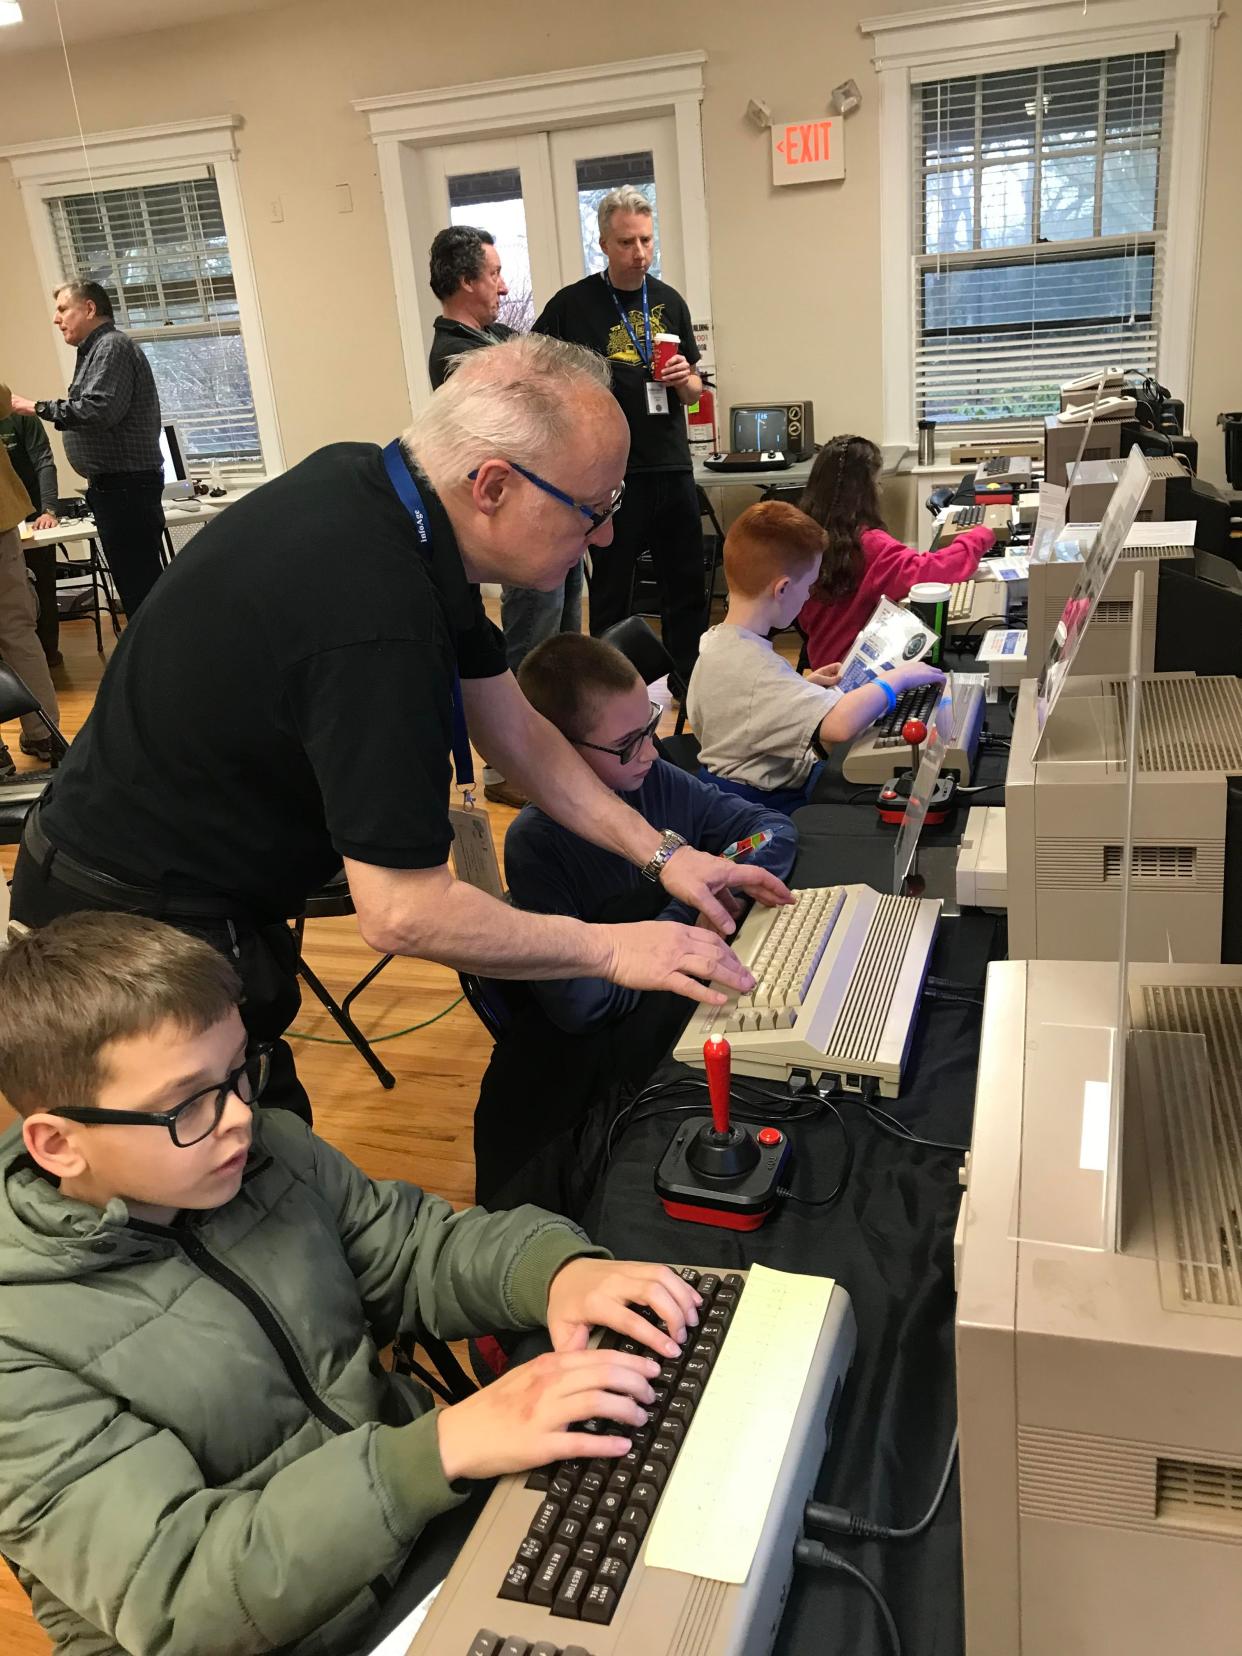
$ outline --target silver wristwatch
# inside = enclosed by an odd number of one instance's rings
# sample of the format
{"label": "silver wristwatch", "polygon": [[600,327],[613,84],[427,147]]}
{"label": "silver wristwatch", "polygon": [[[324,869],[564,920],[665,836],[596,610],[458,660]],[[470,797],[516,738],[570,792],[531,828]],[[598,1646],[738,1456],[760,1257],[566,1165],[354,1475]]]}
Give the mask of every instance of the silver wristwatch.
{"label": "silver wristwatch", "polygon": [[675,831],[666,829],[662,833],[659,846],[651,859],[641,870],[641,876],[657,884],[664,868],[675,851],[687,845],[687,840]]}

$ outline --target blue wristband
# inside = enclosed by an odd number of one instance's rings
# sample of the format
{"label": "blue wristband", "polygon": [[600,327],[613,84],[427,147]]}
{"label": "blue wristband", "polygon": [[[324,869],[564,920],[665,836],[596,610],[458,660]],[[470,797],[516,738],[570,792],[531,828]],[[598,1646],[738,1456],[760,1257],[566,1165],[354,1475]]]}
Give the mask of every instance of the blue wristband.
{"label": "blue wristband", "polygon": [[891,685],[886,681],[878,677],[872,681],[882,692],[886,699],[888,712],[894,712],[897,705],[897,696]]}

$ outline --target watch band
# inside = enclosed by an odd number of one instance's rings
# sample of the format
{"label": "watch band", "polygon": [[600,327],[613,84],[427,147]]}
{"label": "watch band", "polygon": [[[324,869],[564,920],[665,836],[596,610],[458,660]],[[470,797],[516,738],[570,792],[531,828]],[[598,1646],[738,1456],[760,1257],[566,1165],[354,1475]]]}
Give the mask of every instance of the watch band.
{"label": "watch band", "polygon": [[651,859],[640,871],[641,876],[657,884],[665,866],[675,851],[687,845],[687,840],[675,831],[667,829],[662,832],[659,846]]}

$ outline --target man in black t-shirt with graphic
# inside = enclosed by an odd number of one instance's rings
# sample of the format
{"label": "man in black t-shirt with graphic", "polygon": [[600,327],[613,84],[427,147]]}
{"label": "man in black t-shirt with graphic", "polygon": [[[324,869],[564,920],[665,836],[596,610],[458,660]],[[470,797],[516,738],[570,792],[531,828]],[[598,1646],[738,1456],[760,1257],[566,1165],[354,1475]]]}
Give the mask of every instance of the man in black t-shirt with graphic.
{"label": "man in black t-shirt with graphic", "polygon": [[458,746],[453,687],[459,678],[472,744],[564,827],[631,860],[674,897],[731,931],[732,923],[715,893],[734,886],[771,903],[785,900],[784,888],[762,869],[706,856],[649,824],[600,783],[563,735],[532,710],[506,668],[501,636],[484,614],[478,583],[497,580],[553,588],[589,546],[608,547],[628,439],[599,358],[551,340],[521,337],[467,356],[398,444],[333,443],[236,503],[207,525],[157,582],[108,662],[92,713],[27,823],[13,879],[12,915],[29,926],[81,908],[148,913],[203,936],[235,961],[244,985],[243,1019],[254,1040],[277,1042],[266,1101],[309,1113],[283,1034],[300,1001],[288,921],[343,866],[362,935],[371,946],[501,978],[592,977],[718,1001],[697,979],[748,989],[753,980],[715,932],[670,924],[606,926],[520,912],[450,875],[450,753]]}
{"label": "man in black t-shirt with graphic", "polygon": [[[684,690],[694,664],[705,619],[702,529],[683,407],[699,399],[704,385],[692,366],[699,360],[688,306],[675,288],[648,274],[655,249],[651,203],[636,189],[624,186],[609,193],[599,205],[600,246],[609,260],[607,269],[564,288],[553,297],[534,324],[535,331],[583,345],[606,357],[613,368],[613,391],[629,425],[631,441],[624,503],[616,515],[614,541],[607,554],[592,559],[590,594],[591,631],[596,637],[630,613],[635,562],[644,549],[650,551],[660,588],[663,637]],[[654,341],[658,334],[676,334],[681,346],[656,379],[653,370]]]}

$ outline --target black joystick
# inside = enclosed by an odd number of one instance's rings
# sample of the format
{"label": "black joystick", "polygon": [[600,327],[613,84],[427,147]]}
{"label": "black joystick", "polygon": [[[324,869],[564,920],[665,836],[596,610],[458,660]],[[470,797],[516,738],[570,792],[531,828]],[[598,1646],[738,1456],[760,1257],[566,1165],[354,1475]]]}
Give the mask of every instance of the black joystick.
{"label": "black joystick", "polygon": [[731,1048],[724,1037],[711,1037],[704,1044],[704,1059],[712,1111],[711,1117],[691,1116],[677,1130],[656,1171],[655,1186],[667,1213],[673,1218],[739,1230],[758,1229],[775,1206],[790,1154],[787,1136],[777,1127],[765,1126],[757,1131],[730,1123]]}

